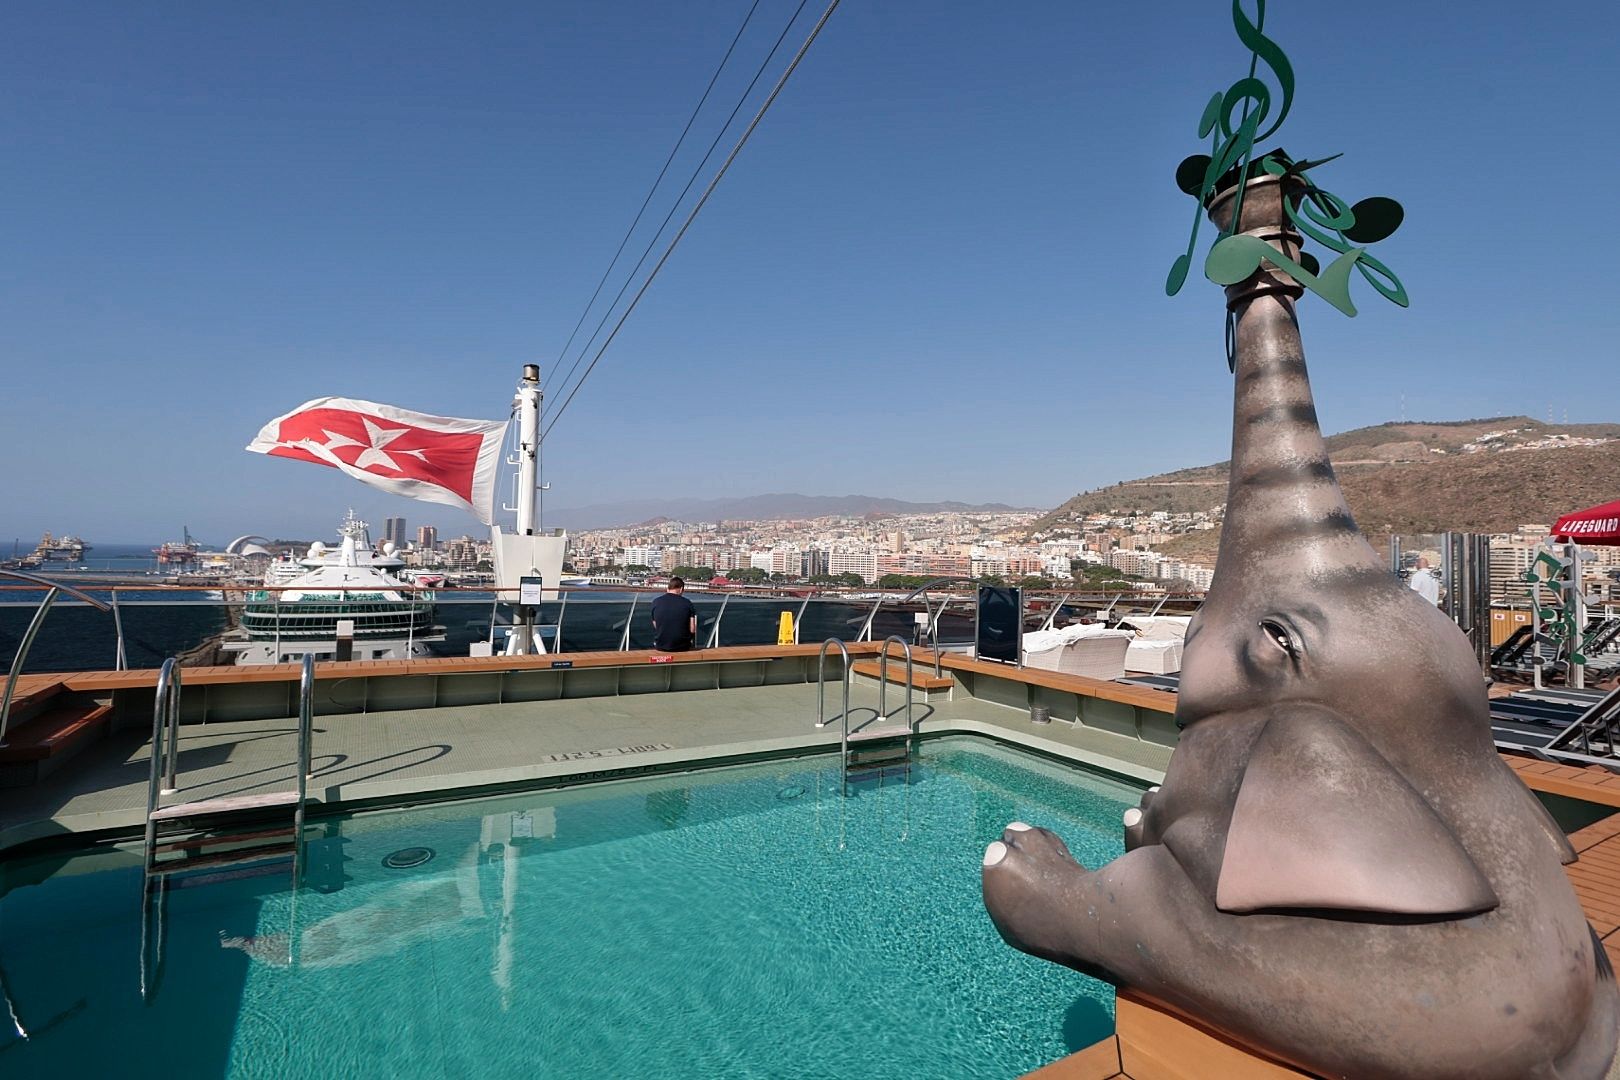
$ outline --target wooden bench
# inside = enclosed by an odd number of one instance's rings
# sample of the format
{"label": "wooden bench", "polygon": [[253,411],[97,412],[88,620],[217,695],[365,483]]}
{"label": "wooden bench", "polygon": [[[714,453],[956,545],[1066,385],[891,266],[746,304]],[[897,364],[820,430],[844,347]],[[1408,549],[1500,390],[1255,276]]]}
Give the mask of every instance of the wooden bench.
{"label": "wooden bench", "polygon": [[[935,676],[932,672],[931,659],[927,665],[915,660],[911,685],[926,692],[949,690],[955,685],[955,680],[948,675]],[[856,674],[877,679],[883,671],[881,661],[874,659],[853,660],[851,670]],[[886,671],[886,681],[892,684],[904,685],[906,681],[904,661],[891,656]]]}

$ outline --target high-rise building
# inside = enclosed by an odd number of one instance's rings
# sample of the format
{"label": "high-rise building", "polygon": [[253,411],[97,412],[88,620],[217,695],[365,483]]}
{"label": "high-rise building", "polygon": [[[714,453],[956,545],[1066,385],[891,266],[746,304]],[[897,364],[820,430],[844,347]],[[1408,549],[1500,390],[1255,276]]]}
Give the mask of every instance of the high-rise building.
{"label": "high-rise building", "polygon": [[403,548],[406,543],[406,519],[402,517],[390,517],[385,519],[384,542],[392,542],[397,548]]}
{"label": "high-rise building", "polygon": [[420,526],[417,532],[417,546],[424,550],[434,550],[437,545],[437,531],[435,526]]}

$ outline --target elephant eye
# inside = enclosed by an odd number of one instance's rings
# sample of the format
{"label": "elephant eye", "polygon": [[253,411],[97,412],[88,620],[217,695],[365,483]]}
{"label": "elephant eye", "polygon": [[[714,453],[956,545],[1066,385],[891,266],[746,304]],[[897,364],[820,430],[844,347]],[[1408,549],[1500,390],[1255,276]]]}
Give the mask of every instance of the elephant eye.
{"label": "elephant eye", "polygon": [[1267,639],[1291,658],[1298,658],[1299,648],[1292,635],[1286,628],[1279,623],[1271,620],[1262,620],[1258,625]]}

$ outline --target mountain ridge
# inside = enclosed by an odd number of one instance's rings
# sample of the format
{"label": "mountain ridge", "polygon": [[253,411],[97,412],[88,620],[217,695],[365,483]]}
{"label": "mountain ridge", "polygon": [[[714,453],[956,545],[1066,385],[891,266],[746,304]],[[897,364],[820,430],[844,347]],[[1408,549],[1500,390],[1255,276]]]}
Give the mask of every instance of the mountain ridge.
{"label": "mountain ridge", "polygon": [[691,523],[731,520],[774,520],[839,516],[887,516],[952,512],[969,513],[1008,513],[1024,509],[1000,503],[971,504],[954,501],[918,502],[869,495],[811,496],[794,493],[773,493],[716,499],[672,498],[631,500],[545,510],[545,525],[580,530],[632,527],[661,519]]}

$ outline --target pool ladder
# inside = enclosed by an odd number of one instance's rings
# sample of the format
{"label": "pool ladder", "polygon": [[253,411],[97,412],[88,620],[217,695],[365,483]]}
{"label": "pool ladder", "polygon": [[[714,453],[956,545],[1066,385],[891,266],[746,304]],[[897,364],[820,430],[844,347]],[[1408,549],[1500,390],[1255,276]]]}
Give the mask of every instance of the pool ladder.
{"label": "pool ladder", "polygon": [[[884,641],[879,660],[877,717],[866,724],[851,730],[849,694],[853,671],[848,649],[842,639],[830,638],[824,641],[818,654],[816,727],[823,728],[831,722],[825,711],[826,670],[825,665],[828,650],[835,645],[842,656],[840,757],[842,771],[846,779],[853,770],[878,769],[897,764],[908,767],[915,733],[913,709],[913,656],[910,644],[898,635],[889,635]],[[889,643],[900,645],[905,664],[905,700],[903,721],[896,723],[887,710],[887,664],[890,658]]]}
{"label": "pool ladder", "polygon": [[[162,796],[177,794],[179,716],[182,685],[181,669],[175,657],[165,661],[159,674],[154,705],[153,732],[143,853],[143,871],[140,982],[143,999],[151,997],[162,962],[166,901],[171,875],[203,869],[242,873],[258,872],[251,866],[291,858],[294,913],[304,854],[304,826],[311,761],[314,674],[314,656],[305,654],[300,677],[297,740],[297,781],[295,790],[227,796],[164,804]],[[291,810],[291,826],[263,827],[251,832],[235,827],[277,810]],[[160,833],[171,831],[187,834],[178,839],[160,842]],[[159,858],[172,852],[179,857]]]}

